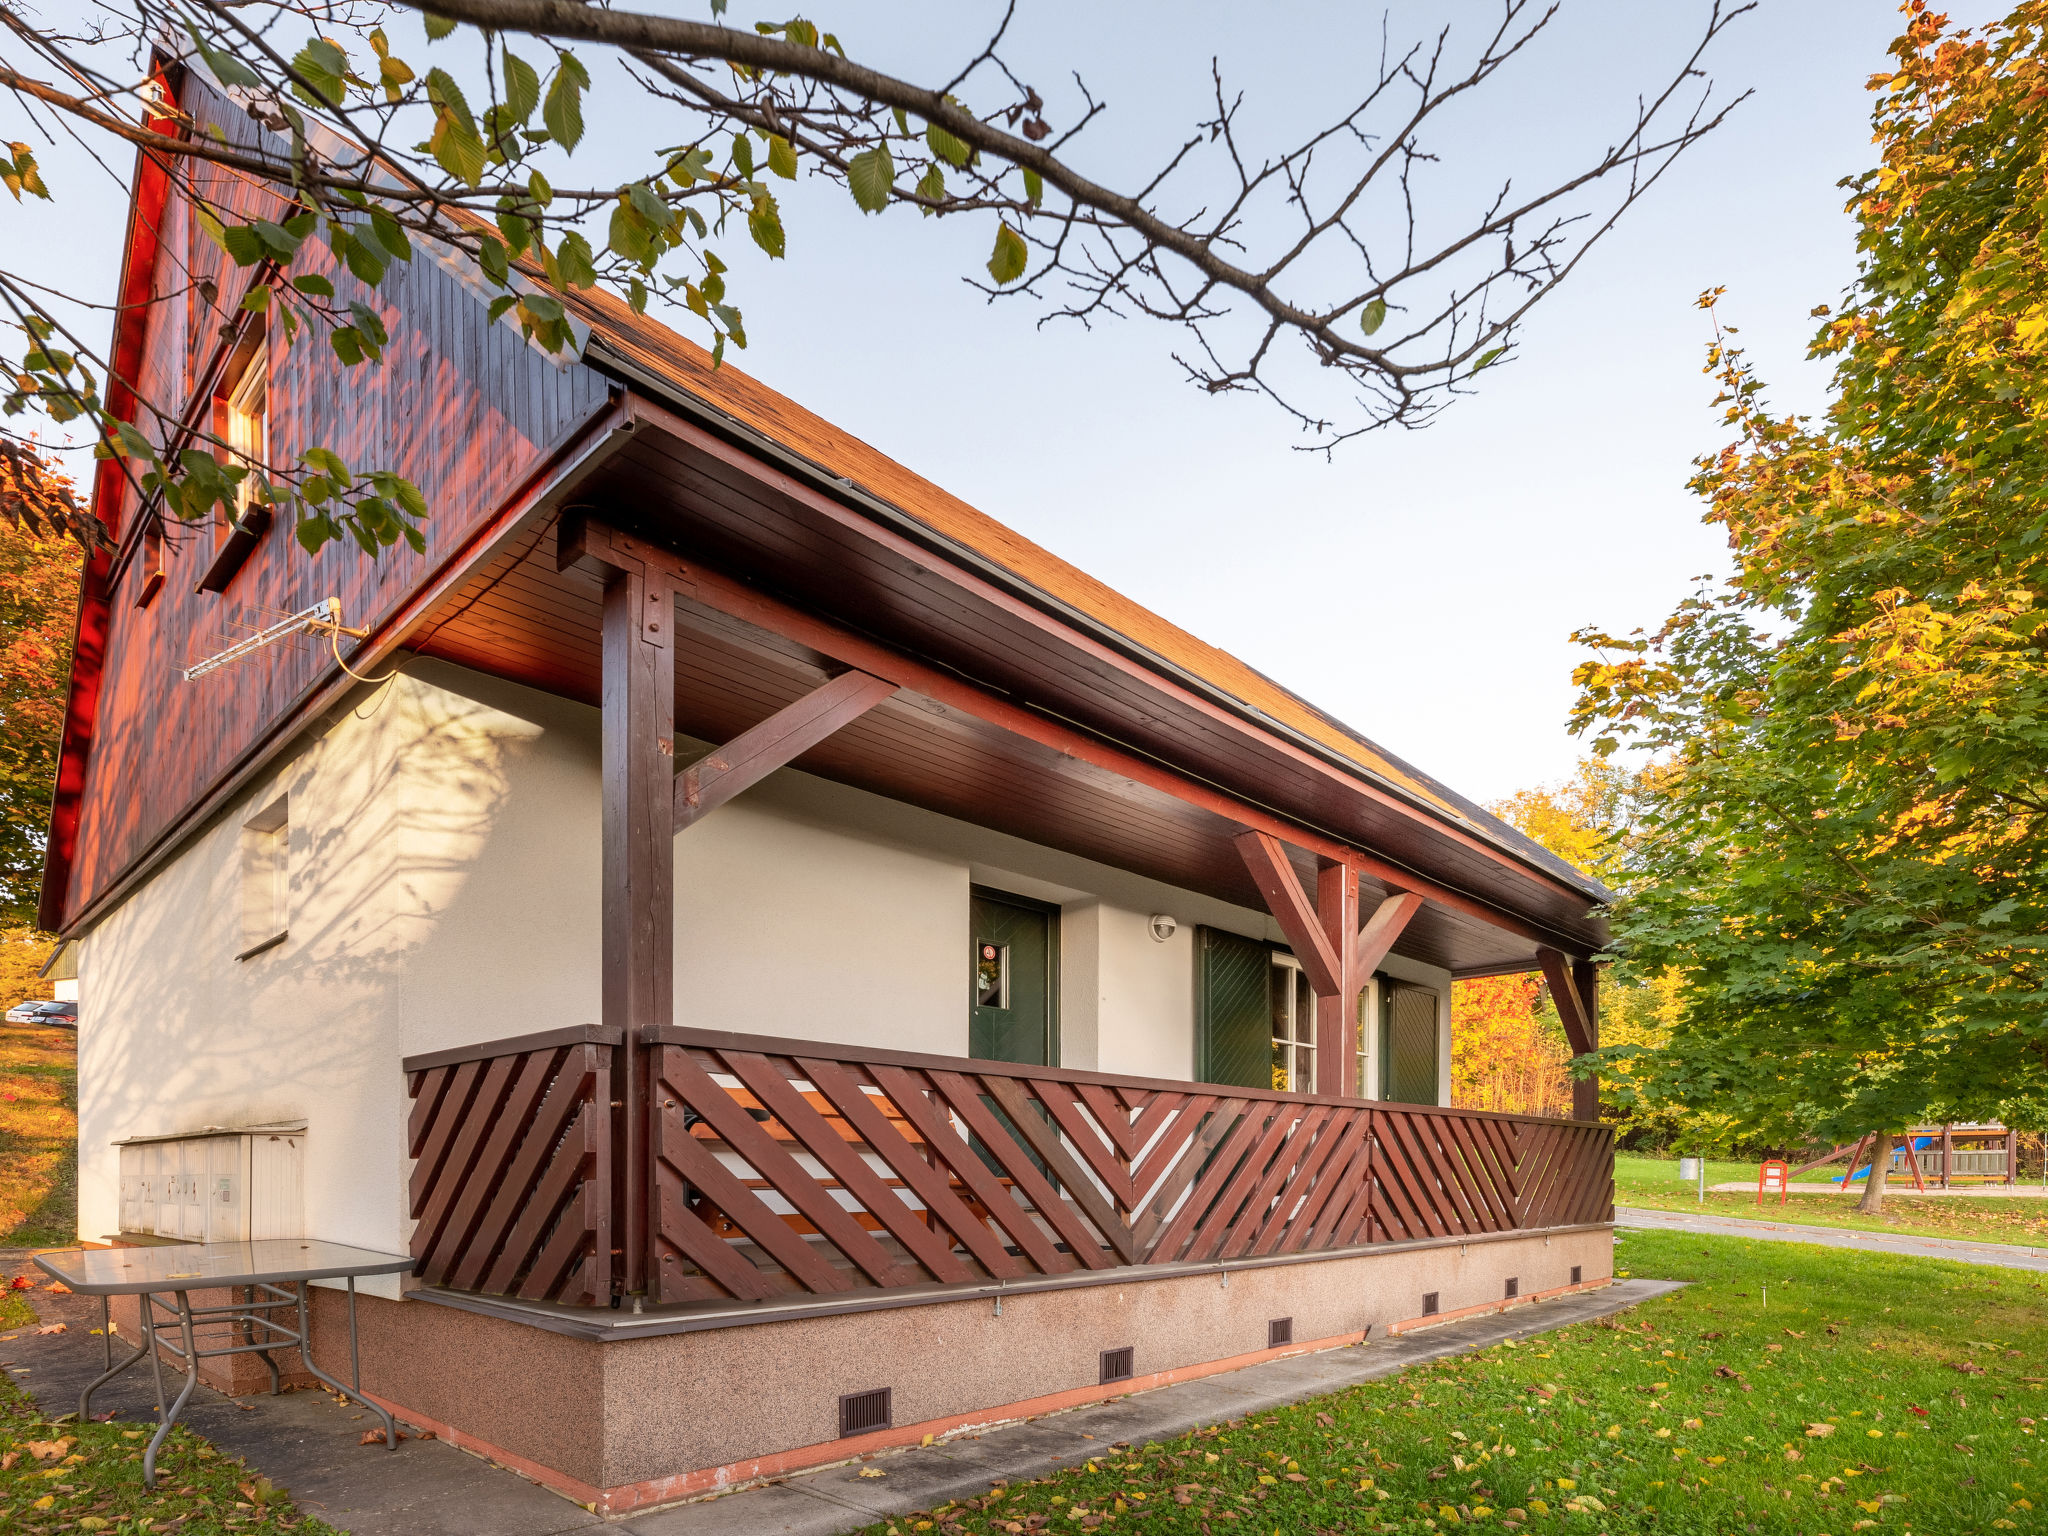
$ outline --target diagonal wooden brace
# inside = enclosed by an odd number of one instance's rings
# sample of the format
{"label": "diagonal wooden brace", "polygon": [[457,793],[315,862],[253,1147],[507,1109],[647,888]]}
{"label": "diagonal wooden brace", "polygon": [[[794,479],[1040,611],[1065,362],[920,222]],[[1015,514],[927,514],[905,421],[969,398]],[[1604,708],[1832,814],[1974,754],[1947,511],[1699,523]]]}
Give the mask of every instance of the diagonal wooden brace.
{"label": "diagonal wooden brace", "polygon": [[850,670],[797,700],[677,774],[674,785],[674,829],[678,834],[699,818],[761,780],[896,693],[897,685],[857,670]]}
{"label": "diagonal wooden brace", "polygon": [[[1551,947],[1538,948],[1536,954],[1574,1056],[1582,1056],[1598,1050],[1597,995],[1597,970],[1590,961],[1571,962],[1563,953]],[[1574,1120],[1597,1121],[1599,1117],[1597,1077],[1577,1078],[1573,1080]]]}
{"label": "diagonal wooden brace", "polygon": [[1341,995],[1342,963],[1337,948],[1325,933],[1316,906],[1304,890],[1279,839],[1261,830],[1246,830],[1233,841],[1260,890],[1268,908],[1280,926],[1316,993],[1329,996]]}
{"label": "diagonal wooden brace", "polygon": [[1362,981],[1376,970],[1408,924],[1423,905],[1423,897],[1410,892],[1397,892],[1386,897],[1356,935],[1353,945],[1353,970]]}

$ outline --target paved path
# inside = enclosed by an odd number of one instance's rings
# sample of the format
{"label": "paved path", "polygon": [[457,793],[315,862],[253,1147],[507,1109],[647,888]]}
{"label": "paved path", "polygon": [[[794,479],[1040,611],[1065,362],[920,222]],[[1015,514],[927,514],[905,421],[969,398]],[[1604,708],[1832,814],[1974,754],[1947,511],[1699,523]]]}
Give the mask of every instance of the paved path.
{"label": "paved path", "polygon": [[[2032,1185],[1977,1185],[1955,1186],[1945,1190],[1932,1183],[1923,1191],[1916,1191],[1909,1182],[1894,1175],[1887,1188],[1887,1198],[1924,1199],[1984,1198],[1997,1199],[2048,1199],[2048,1186]],[[1786,1186],[1791,1193],[1842,1194],[1841,1184],[1833,1182],[1796,1181]],[[1756,1194],[1757,1182],[1753,1180],[1708,1184],[1708,1192],[1744,1193]]]}
{"label": "paved path", "polygon": [[1934,1257],[2048,1273],[2048,1250],[2020,1245],[1976,1242],[1753,1219],[1644,1208],[1616,1207],[1616,1227],[1652,1230],[1679,1230],[1762,1240],[1800,1242],[1917,1257]]}
{"label": "paved path", "polygon": [[[1351,1348],[1285,1359],[868,1460],[885,1477],[862,1479],[853,1465],[830,1468],[768,1485],[615,1523],[631,1536],[835,1536],[888,1516],[985,1493],[992,1482],[1045,1476],[1115,1444],[1167,1438],[1209,1423],[1263,1411],[1389,1375],[1419,1363],[1603,1316],[1679,1288],[1676,1282],[1632,1279],[1613,1286]],[[600,1527],[604,1522],[550,1491],[438,1441],[405,1440],[396,1452],[359,1445],[362,1414],[314,1391],[231,1400],[203,1387],[195,1391],[182,1422],[286,1488],[303,1509],[357,1536],[548,1536]],[[44,1318],[70,1324],[62,1336],[0,1336],[0,1362],[52,1413],[69,1411],[81,1385],[99,1370],[96,1303],[37,1290],[33,1301]],[[138,1369],[100,1391],[94,1404],[131,1423],[153,1418],[147,1372]],[[18,1251],[0,1250],[0,1280],[26,1267]]]}

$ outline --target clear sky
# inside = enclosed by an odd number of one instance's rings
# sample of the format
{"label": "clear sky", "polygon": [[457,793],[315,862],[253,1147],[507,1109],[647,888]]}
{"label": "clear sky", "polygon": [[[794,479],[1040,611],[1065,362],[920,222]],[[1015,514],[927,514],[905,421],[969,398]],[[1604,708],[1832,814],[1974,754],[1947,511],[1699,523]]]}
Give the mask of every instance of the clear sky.
{"label": "clear sky", "polygon": [[[1568,774],[1581,748],[1565,731],[1576,626],[1651,627],[1725,554],[1684,489],[1691,458],[1723,441],[1701,364],[1708,326],[1692,301],[1713,285],[1783,407],[1817,408],[1826,374],[1804,358],[1814,304],[1835,301],[1854,264],[1838,181],[1871,162],[1866,86],[1900,20],[1886,0],[1762,0],[1710,58],[1717,93],[1756,93],[1710,141],[1690,154],[1532,319],[1520,357],[1423,431],[1372,434],[1325,458],[1296,451],[1301,437],[1269,405],[1197,393],[1168,356],[1179,338],[1146,322],[1040,328],[1027,305],[987,305],[958,279],[987,257],[986,223],[861,216],[844,191],[819,185],[787,195],[788,259],[735,262],[751,343],[745,369],[1207,640],[1226,647],[1399,754],[1483,800]],[[1239,123],[1252,142],[1277,148],[1354,95],[1378,58],[1382,12],[1356,3],[1246,6],[1203,0],[1090,5],[1021,0],[1012,56],[1059,113],[1076,69],[1110,109],[1075,154],[1086,171],[1123,182],[1184,136],[1205,107],[1211,57],[1246,97]],[[1690,49],[1707,13],[1701,0],[1565,0],[1554,31],[1437,140],[1446,162],[1430,189],[1449,219],[1511,175],[1524,180],[1597,153],[1625,127],[1635,91],[1659,84]],[[120,243],[121,193],[70,150],[47,156],[60,207],[8,210],[7,240],[31,239],[30,276],[109,297]],[[996,10],[986,5],[816,6],[805,11],[883,67],[929,80]],[[659,106],[601,74],[588,150],[594,181],[625,142],[664,143]],[[1441,24],[1490,26],[1500,7],[1474,0],[1393,0],[1384,19],[1395,39]],[[26,136],[10,103],[0,138]]]}

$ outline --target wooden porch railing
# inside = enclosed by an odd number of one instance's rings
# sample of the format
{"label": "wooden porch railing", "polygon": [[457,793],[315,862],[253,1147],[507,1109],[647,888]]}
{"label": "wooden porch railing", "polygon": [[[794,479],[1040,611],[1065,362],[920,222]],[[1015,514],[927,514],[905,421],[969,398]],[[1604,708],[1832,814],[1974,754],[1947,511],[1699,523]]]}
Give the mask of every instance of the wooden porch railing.
{"label": "wooden porch railing", "polygon": [[1612,1219],[1612,1133],[1600,1125],[1225,1088],[670,1028],[654,1044],[656,1196],[654,1295],[665,1302],[845,1293],[867,1287],[965,1283],[1137,1266],[1210,1262],[1566,1226]]}
{"label": "wooden porch railing", "polygon": [[[1277,1093],[673,1028],[653,1031],[648,1072],[654,1094],[651,1298],[667,1304],[838,1295],[863,1289],[974,1284],[1093,1271],[1351,1250],[1386,1243],[1535,1231],[1612,1220],[1612,1132],[1596,1124]],[[410,1059],[413,1246],[421,1277],[434,1286],[585,1305],[606,1303],[621,1272],[613,1237],[619,1200],[612,1090],[617,1034],[592,1026]]]}
{"label": "wooden porch railing", "polygon": [[439,1286],[575,1304],[605,1304],[611,1298],[613,1173],[611,1075],[619,1032],[589,1025],[410,1058],[403,1063],[410,1093],[409,1154],[415,1161],[410,1187],[410,1213],[416,1224],[411,1248],[420,1278]]}

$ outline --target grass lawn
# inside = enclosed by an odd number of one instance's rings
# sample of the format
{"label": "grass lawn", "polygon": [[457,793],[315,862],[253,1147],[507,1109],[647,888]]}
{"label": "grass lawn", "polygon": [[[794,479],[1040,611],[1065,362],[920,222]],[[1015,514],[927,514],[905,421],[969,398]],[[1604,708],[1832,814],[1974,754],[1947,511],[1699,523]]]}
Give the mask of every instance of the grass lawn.
{"label": "grass lawn", "polygon": [[[1897,1195],[1898,1183],[1893,1181],[1883,1217],[1857,1216],[1853,1208],[1861,1193],[1861,1181],[1847,1193],[1815,1194],[1791,1193],[1782,1206],[1773,1195],[1759,1208],[1753,1192],[1707,1192],[1703,1206],[1697,1198],[1697,1185],[1678,1181],[1676,1160],[1621,1155],[1616,1158],[1616,1201],[1621,1205],[1706,1212],[1722,1216],[1780,1219],[1809,1224],[1976,1241],[2048,1246],[2048,1199]],[[1706,1183],[1744,1181],[1754,1185],[1758,1164],[1710,1161]],[[1811,1177],[1819,1180],[1837,1169],[1819,1169]]]}
{"label": "grass lawn", "polygon": [[182,1427],[175,1429],[157,1460],[158,1490],[150,1493],[141,1484],[141,1456],[150,1430],[117,1423],[49,1423],[10,1375],[0,1373],[0,1530],[23,1536],[60,1532],[107,1532],[109,1536],[174,1531],[186,1536],[233,1531],[298,1531],[310,1536],[336,1536],[332,1527],[295,1511],[287,1495]]}
{"label": "grass lawn", "polygon": [[1618,1251],[1621,1269],[1694,1281],[1690,1288],[1612,1319],[1462,1356],[1281,1411],[1215,1426],[1167,1443],[1107,1447],[1087,1466],[999,1489],[984,1498],[871,1525],[869,1536],[1116,1529],[1231,1536],[1491,1530],[1610,1536],[1637,1531],[1699,1536],[1754,1532],[1847,1536],[1863,1531],[1958,1533],[2040,1530],[2048,1489],[2036,1416],[2048,1409],[2048,1312],[2041,1283],[2029,1273],[1790,1244],[1656,1232],[1628,1234]]}
{"label": "grass lawn", "polygon": [[0,1246],[58,1246],[76,1241],[76,1032],[44,1026],[0,1026]]}

